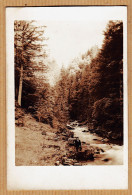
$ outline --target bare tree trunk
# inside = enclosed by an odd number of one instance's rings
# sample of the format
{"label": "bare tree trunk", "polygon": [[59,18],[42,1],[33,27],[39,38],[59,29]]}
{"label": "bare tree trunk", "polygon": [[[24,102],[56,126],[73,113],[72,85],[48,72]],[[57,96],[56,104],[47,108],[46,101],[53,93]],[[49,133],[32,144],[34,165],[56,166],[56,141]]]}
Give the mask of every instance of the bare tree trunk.
{"label": "bare tree trunk", "polygon": [[20,76],[19,85],[18,99],[18,104],[21,106],[22,93],[22,89],[23,75],[23,65],[21,64]]}

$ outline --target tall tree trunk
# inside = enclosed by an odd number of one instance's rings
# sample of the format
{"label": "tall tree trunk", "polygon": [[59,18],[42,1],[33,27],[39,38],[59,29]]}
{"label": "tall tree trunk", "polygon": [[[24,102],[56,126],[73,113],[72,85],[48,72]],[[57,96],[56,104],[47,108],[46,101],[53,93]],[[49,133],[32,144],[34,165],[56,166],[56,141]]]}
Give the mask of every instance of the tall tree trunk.
{"label": "tall tree trunk", "polygon": [[18,99],[18,104],[21,106],[22,93],[22,89],[23,75],[23,65],[21,64],[20,76],[19,85]]}

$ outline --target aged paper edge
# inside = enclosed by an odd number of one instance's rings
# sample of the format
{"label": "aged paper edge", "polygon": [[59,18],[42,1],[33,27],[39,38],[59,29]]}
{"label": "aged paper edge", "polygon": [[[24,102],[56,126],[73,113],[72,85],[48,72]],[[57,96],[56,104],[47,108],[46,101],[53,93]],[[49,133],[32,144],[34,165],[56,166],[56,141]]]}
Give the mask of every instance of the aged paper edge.
{"label": "aged paper edge", "polygon": [[[130,75],[132,71],[131,65],[130,63],[132,58],[131,55],[132,51],[131,36],[132,32],[131,15],[132,6],[130,0],[95,0],[77,0],[67,1],[69,0],[55,1],[51,0],[45,1],[39,0],[37,1],[33,0],[29,1],[23,0],[4,0],[0,2],[0,36],[0,58],[1,62],[0,71],[0,194],[4,195],[5,194],[9,194],[14,195],[21,194],[23,195],[28,194],[32,195],[37,194],[45,194],[49,195],[56,194],[72,194],[76,195],[78,194],[101,195],[105,194],[108,195],[127,195],[131,194],[132,190],[131,183],[132,175],[131,171],[132,162],[131,158],[132,152],[131,141],[132,143],[131,121],[131,111],[132,107],[131,96],[131,91],[130,87],[132,82],[131,75]],[[128,190],[72,190],[67,190],[69,191],[64,190],[58,191],[60,190],[44,191],[7,191],[6,164],[7,159],[6,158],[6,103],[6,51],[6,43],[5,36],[6,38],[5,19],[5,8],[7,7],[28,6],[79,6],[77,5],[83,6],[90,5],[94,6],[95,5],[103,5],[107,6],[112,5],[126,5],[128,8],[128,16],[127,20],[128,26],[128,35],[127,33],[128,39],[128,107],[128,120],[129,130],[128,134],[129,140],[129,186]]]}

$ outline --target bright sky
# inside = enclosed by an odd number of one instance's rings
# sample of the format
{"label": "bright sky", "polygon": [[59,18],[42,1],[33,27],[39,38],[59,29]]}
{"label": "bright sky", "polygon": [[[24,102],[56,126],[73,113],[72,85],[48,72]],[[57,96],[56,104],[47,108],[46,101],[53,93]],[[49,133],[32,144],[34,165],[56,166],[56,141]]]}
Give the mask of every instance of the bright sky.
{"label": "bright sky", "polygon": [[97,45],[100,47],[102,43],[103,37],[103,30],[105,30],[106,25],[109,20],[125,20],[127,15],[126,12],[126,6],[89,6],[85,7],[47,7],[13,8],[7,8],[8,12],[7,11],[7,16],[11,15],[11,20],[35,20],[39,21],[38,24],[47,25],[46,32],[46,36],[50,38],[47,42],[51,57],[54,58],[59,66],[67,66],[71,60],[79,55],[84,53],[93,46]]}
{"label": "bright sky", "polygon": [[48,35],[49,39],[47,42],[49,50],[50,48],[50,52],[51,58],[52,56],[61,67],[62,63],[66,67],[72,59],[79,56],[79,55],[84,53],[93,46],[97,45],[100,47],[102,43],[103,37],[103,30],[104,30],[107,23],[108,22],[104,21],[100,23],[88,21],[89,22],[69,22],[71,21],[65,22],[58,22],[54,21],[56,22],[50,22],[46,23],[47,27],[46,31],[46,35],[47,37]]}

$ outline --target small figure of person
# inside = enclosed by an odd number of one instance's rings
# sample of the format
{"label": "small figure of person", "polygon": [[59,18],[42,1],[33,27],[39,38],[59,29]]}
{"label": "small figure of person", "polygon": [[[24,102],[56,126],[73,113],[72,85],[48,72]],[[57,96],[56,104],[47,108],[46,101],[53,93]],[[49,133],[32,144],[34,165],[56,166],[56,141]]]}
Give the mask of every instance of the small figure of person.
{"label": "small figure of person", "polygon": [[75,141],[75,146],[77,153],[79,149],[81,151],[82,148],[81,147],[81,141],[77,138]]}

